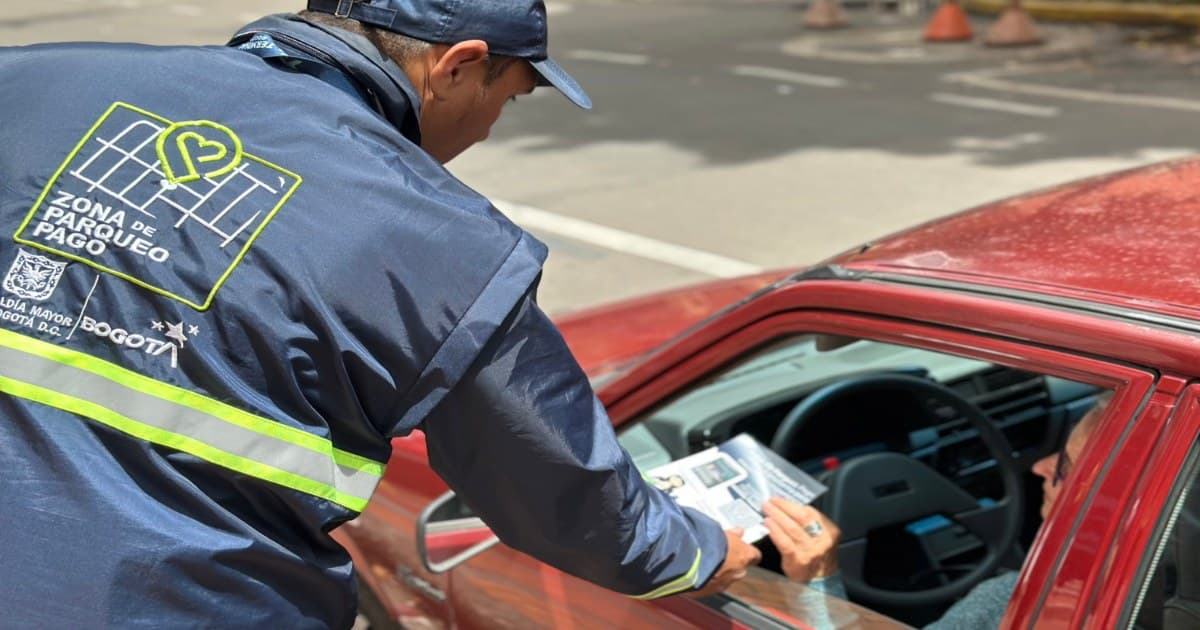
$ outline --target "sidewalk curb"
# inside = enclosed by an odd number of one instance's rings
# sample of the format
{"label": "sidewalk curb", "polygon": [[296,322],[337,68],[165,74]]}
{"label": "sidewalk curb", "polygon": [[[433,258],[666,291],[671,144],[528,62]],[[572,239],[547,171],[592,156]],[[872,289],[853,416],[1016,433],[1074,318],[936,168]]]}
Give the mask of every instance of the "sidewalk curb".
{"label": "sidewalk curb", "polygon": [[[1102,22],[1129,24],[1175,24],[1200,26],[1200,6],[1181,6],[1161,4],[1068,0],[1024,0],[1021,6],[1036,18],[1059,21]],[[963,0],[964,7],[973,12],[993,14],[1000,12],[1009,6],[1008,0]]]}

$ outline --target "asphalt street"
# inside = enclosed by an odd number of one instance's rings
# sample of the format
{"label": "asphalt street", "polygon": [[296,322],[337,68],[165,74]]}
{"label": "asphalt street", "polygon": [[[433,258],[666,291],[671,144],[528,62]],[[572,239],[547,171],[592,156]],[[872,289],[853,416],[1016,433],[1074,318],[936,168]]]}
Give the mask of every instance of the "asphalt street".
{"label": "asphalt street", "polygon": [[[1047,43],[1038,48],[997,50],[974,43],[929,45],[919,39],[926,13],[908,17],[861,7],[850,11],[852,27],[828,33],[804,30],[798,3],[773,1],[659,0],[575,0],[551,3],[551,54],[585,86],[597,106],[582,113],[550,91],[511,103],[491,139],[450,164],[451,170],[552,246],[540,300],[553,313],[713,278],[810,263],[894,230],[988,201],[1071,179],[1195,153],[1190,126],[1200,120],[1197,49],[1190,43],[1156,41],[1128,28],[1042,24]],[[256,14],[293,9],[300,3],[274,0],[249,4],[224,0],[194,4],[153,0],[66,1],[25,5],[0,21],[0,44],[78,39],[217,44]],[[991,20],[975,18],[980,35]]]}

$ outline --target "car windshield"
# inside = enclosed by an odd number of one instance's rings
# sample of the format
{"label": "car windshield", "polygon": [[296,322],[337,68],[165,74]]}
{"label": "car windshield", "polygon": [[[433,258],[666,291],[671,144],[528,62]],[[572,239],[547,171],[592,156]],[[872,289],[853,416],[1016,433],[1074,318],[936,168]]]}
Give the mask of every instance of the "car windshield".
{"label": "car windshield", "polygon": [[626,374],[665,348],[679,340],[706,326],[711,322],[726,316],[730,312],[780,287],[796,281],[797,275],[787,277],[754,291],[749,295],[726,306],[672,336],[666,340],[652,347],[628,363],[617,368],[590,378],[591,386],[597,390]]}

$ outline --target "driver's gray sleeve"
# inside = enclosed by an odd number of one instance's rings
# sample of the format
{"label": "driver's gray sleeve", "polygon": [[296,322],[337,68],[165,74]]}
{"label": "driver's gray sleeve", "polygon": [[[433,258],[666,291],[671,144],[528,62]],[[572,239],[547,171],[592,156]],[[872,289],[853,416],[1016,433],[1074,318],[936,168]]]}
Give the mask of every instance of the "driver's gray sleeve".
{"label": "driver's gray sleeve", "polygon": [[[928,630],[996,629],[1002,620],[1019,576],[1018,572],[1009,572],[981,582],[965,596],[957,602],[937,621],[924,627]],[[816,630],[831,630],[837,626],[829,613],[826,603],[827,596],[848,599],[840,575],[835,573],[831,576],[810,581],[807,586],[798,596],[798,609],[805,612],[806,617],[803,621]]]}
{"label": "driver's gray sleeve", "polygon": [[556,328],[528,294],[509,316],[464,377],[424,422],[431,466],[506,544],[564,571],[617,592],[645,598],[660,597],[702,586],[725,560],[726,535],[715,521],[691,509],[681,509],[670,496],[649,486],[616,439],[611,422]]}
{"label": "driver's gray sleeve", "polygon": [[953,605],[938,621],[926,626],[926,630],[949,630],[997,628],[1002,620],[1016,585],[1019,574],[1015,572],[1008,572],[979,583],[965,596]]}

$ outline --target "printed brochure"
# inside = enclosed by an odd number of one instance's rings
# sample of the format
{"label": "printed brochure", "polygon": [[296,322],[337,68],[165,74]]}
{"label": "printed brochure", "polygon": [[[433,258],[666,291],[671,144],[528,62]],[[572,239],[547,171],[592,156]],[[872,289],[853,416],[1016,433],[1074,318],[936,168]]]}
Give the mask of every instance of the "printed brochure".
{"label": "printed brochure", "polygon": [[669,493],[679,504],[701,511],[718,521],[724,529],[739,527],[744,529],[743,540],[752,543],[766,536],[769,532],[763,524],[762,506],[770,497],[781,496],[803,504],[809,504],[826,490],[825,486],[747,434],[742,434],[722,444],[651,470],[647,474],[648,481],[656,487]]}

